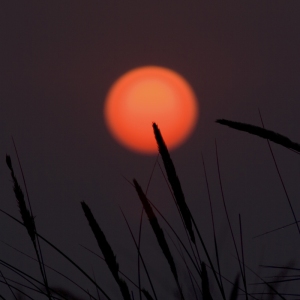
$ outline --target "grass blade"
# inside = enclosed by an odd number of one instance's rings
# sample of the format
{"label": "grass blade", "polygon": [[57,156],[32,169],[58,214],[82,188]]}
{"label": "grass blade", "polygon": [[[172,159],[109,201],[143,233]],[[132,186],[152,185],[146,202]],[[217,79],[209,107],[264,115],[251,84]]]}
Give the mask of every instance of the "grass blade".
{"label": "grass blade", "polygon": [[[111,300],[111,299],[106,293],[90,276],[75,262],[67,255],[63,252],[57,247],[52,243],[37,232],[36,233],[36,234],[39,238],[45,242],[51,247],[54,249],[67,260],[74,266],[87,278],[99,289],[106,298],[106,299]],[[0,208],[0,212],[1,212],[7,216],[12,219],[19,224],[23,226],[25,226],[23,223],[14,217],[12,215],[1,209]]]}
{"label": "grass blade", "polygon": [[[56,273],[58,274],[73,284],[85,293],[87,294],[87,291],[74,281],[67,276],[60,272],[50,266],[46,264],[44,264],[44,266]],[[5,242],[1,241],[4,244],[17,252],[30,259],[34,261],[38,262],[38,260],[34,258],[20,250],[10,245]],[[95,300],[97,299],[93,297],[92,297]],[[98,288],[97,291],[98,293]]]}
{"label": "grass blade", "polygon": [[17,298],[13,291],[11,287],[8,283],[1,270],[0,273],[5,283],[8,287],[10,291],[15,299],[16,300],[17,300]]}

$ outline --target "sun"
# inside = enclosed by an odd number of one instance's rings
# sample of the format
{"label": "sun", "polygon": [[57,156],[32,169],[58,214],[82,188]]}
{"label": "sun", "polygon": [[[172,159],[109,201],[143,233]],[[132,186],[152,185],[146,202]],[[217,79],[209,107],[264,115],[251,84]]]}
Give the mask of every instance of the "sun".
{"label": "sun", "polygon": [[111,87],[106,98],[104,108],[104,116],[106,124],[113,137],[120,143],[127,148],[133,151],[145,154],[152,154],[157,153],[157,146],[152,127],[154,121],[159,127],[167,146],[170,150],[175,148],[182,144],[188,137],[194,128],[199,114],[199,109],[196,97],[190,85],[181,75],[170,69],[157,66],[145,66],[131,70],[120,77]]}

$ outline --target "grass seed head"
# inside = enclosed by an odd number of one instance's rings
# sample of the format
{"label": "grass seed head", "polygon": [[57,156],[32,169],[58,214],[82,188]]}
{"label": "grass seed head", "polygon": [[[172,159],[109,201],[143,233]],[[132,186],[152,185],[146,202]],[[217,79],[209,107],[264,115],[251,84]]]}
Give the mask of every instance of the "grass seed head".
{"label": "grass seed head", "polygon": [[103,232],[94,217],[90,209],[84,201],[80,203],[91,228],[96,239],[100,249],[105,259],[106,263],[119,287],[124,299],[125,300],[131,300],[131,298],[128,287],[125,281],[119,277],[119,266],[116,259],[116,255],[114,253]]}
{"label": "grass seed head", "polygon": [[35,246],[36,240],[36,230],[35,225],[34,218],[31,214],[27,208],[23,191],[22,190],[14,173],[10,156],[6,154],[6,163],[11,172],[11,176],[13,181],[13,188],[18,205],[22,220],[32,241]]}
{"label": "grass seed head", "polygon": [[191,240],[195,245],[195,237],[192,226],[191,214],[189,209],[186,203],[179,179],[176,172],[174,165],[160,131],[156,123],[153,123],[153,127],[155,138],[157,142],[159,151],[161,155],[164,164],[168,179],[173,191],[173,193],[177,203],[186,227],[189,233]]}

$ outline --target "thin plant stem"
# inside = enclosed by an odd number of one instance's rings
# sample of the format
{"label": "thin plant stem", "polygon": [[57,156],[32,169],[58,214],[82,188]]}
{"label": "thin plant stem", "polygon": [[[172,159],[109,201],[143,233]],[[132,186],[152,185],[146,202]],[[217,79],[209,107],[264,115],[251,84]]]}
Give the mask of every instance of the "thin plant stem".
{"label": "thin plant stem", "polygon": [[139,227],[138,244],[138,280],[139,290],[139,294],[140,300],[142,300],[141,289],[141,284],[140,267],[140,257],[139,253],[141,248],[141,240],[142,224],[143,218],[144,208],[142,208],[140,218]]}
{"label": "thin plant stem", "polygon": [[239,220],[240,234],[241,246],[242,258],[243,274],[242,279],[243,277],[244,284],[246,295],[246,299],[248,299],[247,285],[246,280],[245,262],[244,255],[244,251],[243,238],[242,227],[241,216],[239,213]]}
{"label": "thin plant stem", "polygon": [[3,271],[0,271],[1,275],[5,282],[12,294],[15,299],[17,300],[17,298],[13,291],[11,287],[8,283],[2,272]]}
{"label": "thin plant stem", "polygon": [[208,181],[204,159],[203,155],[201,152],[203,166],[206,183],[206,184],[208,195],[210,205],[210,209],[212,222],[213,234],[214,238],[214,242],[216,257],[218,269],[220,283],[222,287],[223,291],[224,289],[221,274],[220,260],[219,257],[218,246],[216,236],[215,227],[214,216],[212,207],[212,203],[210,191]]}
{"label": "thin plant stem", "polygon": [[14,190],[15,194],[20,210],[21,215],[26,228],[33,244],[36,255],[39,262],[39,266],[40,270],[46,289],[49,300],[51,300],[51,294],[48,285],[47,276],[46,278],[45,270],[41,255],[41,250],[39,244],[38,238],[36,235],[36,227],[34,218],[32,213],[32,209],[30,203],[29,196],[26,183],[25,178],[16,147],[13,138],[12,138],[19,165],[21,171],[24,184],[30,209],[28,211],[25,199],[24,194],[21,188],[15,175],[10,156],[6,154],[6,163],[11,172],[11,176],[13,180],[14,184]]}
{"label": "thin plant stem", "polygon": [[197,300],[198,300],[198,298],[195,287],[194,282],[195,282],[198,287],[198,288],[202,294],[202,292],[201,289],[198,283],[189,267],[187,263],[181,248],[180,245],[180,244],[177,246],[170,235],[169,233],[168,235],[174,246],[179,254],[185,265],[188,272],[189,278],[191,282],[193,290],[194,293]]}
{"label": "thin plant stem", "polygon": [[[99,289],[106,298],[106,299],[111,300],[111,299],[106,293],[90,276],[76,263],[68,256],[52,243],[37,232],[36,233],[39,237],[41,239],[51,247],[55,250],[67,260],[76,268],[86,277]],[[17,219],[8,213],[1,209],[0,208],[0,212],[1,212],[12,219],[19,224],[25,227],[25,225]]]}
{"label": "thin plant stem", "polygon": [[127,219],[121,208],[120,209],[122,214],[129,230],[132,238],[139,254],[145,270],[147,276],[152,290],[154,295],[155,299],[158,300],[153,284],[150,276],[145,263],[140,251],[140,249],[139,249],[136,241]]}
{"label": "thin plant stem", "polygon": [[[218,152],[217,143],[215,139],[216,155],[217,165],[219,181],[221,192],[223,204],[226,216],[230,230],[231,235],[233,242],[235,250],[238,259],[239,267],[243,278],[243,270],[240,259],[238,251],[237,246],[234,235],[231,223],[228,212],[226,204],[225,199],[222,182],[221,177],[219,161],[218,154]],[[243,282],[245,282],[244,279]],[[246,288],[245,289],[246,291]]]}
{"label": "thin plant stem", "polygon": [[[260,237],[273,232],[289,227],[296,224],[294,223],[296,222],[291,222],[293,223],[288,224],[272,230],[268,231],[258,235],[254,236],[253,239],[256,238]],[[296,221],[299,223],[300,221]]]}
{"label": "thin plant stem", "polygon": [[[72,283],[77,287],[83,291],[83,292],[87,293],[88,292],[84,289],[78,284],[67,276],[53,268],[46,264],[45,263],[45,267],[49,269],[58,274]],[[1,242],[3,243],[9,247],[25,256],[30,259],[34,261],[38,262],[38,260],[31,256],[12,246],[3,241]],[[97,299],[93,297],[94,300],[98,300]]]}
{"label": "thin plant stem", "polygon": [[[276,160],[271,146],[270,143],[269,139],[267,139],[268,146],[272,156],[273,160],[274,163],[279,177],[287,199],[293,216],[294,220],[298,230],[300,236],[300,229],[299,225],[297,221],[296,215],[291,202],[284,183]],[[264,128],[264,124],[260,111],[259,112],[259,113],[263,128]]]}
{"label": "thin plant stem", "polygon": [[[138,248],[140,251],[141,246],[142,228],[143,216],[144,212],[144,208],[142,208],[140,219],[139,227],[138,244]],[[151,171],[151,172],[146,189],[146,190],[145,194],[147,195],[148,190],[150,186],[151,181],[153,176],[156,165],[158,161],[159,154],[157,154],[155,162]],[[139,292],[139,296],[140,300],[142,299],[141,285],[140,266],[140,256],[138,253],[138,276]]]}
{"label": "thin plant stem", "polygon": [[[105,261],[104,257],[101,256],[96,253],[90,249],[86,247],[83,245],[79,244],[80,246],[86,250],[102,260]],[[119,273],[122,275],[132,284],[138,289],[139,288],[137,284],[130,279],[125,273],[120,270],[119,269]]]}

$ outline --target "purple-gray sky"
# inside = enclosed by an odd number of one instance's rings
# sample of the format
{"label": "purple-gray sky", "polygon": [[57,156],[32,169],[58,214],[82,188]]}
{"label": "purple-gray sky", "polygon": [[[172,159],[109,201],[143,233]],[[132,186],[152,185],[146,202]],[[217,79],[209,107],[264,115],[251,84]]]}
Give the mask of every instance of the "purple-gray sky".
{"label": "purple-gray sky", "polygon": [[[260,125],[259,108],[267,128],[281,133],[296,141],[300,141],[299,129],[300,93],[300,1],[295,1],[114,1],[6,1],[1,3],[0,18],[0,104],[0,184],[1,208],[19,218],[8,169],[5,164],[5,153],[11,154],[16,171],[17,163],[11,139],[15,140],[27,182],[38,230],[78,262],[91,274],[93,269],[100,284],[114,300],[120,297],[111,275],[106,271],[107,267],[80,247],[79,242],[94,250],[98,249],[80,206],[80,201],[87,201],[116,252],[121,268],[136,281],[137,255],[119,209],[123,209],[136,235],[141,208],[141,204],[134,190],[123,177],[130,179],[136,178],[145,190],[156,156],[145,156],[130,152],[115,142],[106,129],[103,118],[103,105],[106,94],[112,83],[125,72],[133,68],[146,65],[156,65],[170,68],[184,76],[194,88],[201,109],[199,122],[190,139],[181,147],[171,153],[189,205],[209,246],[213,251],[213,243],[208,200],[201,158],[203,152],[206,164],[214,208],[217,234],[222,252],[221,257],[225,275],[233,279],[239,267],[231,257],[234,252],[225,218],[218,181],[215,151],[215,138],[218,145],[221,173],[226,201],[236,234],[238,235],[238,213],[242,215],[246,260],[253,269],[258,270],[258,263],[285,264],[295,258],[300,245],[296,229],[292,227],[256,240],[251,239],[255,235],[292,222],[292,215],[273,163],[266,141],[215,123],[216,119],[220,118]],[[144,252],[161,299],[165,299],[175,286],[148,224],[145,222]],[[299,212],[299,156],[277,145],[272,146],[294,208]],[[180,232],[181,228],[172,199],[158,167],[156,167],[149,191],[149,197]],[[33,256],[33,250],[25,230],[4,216],[0,216],[1,239]],[[45,261],[64,271],[94,293],[93,287],[55,253],[44,246]],[[39,277],[38,266],[3,245],[0,251],[2,258]],[[82,293],[49,272],[50,282],[54,285],[65,285],[81,297]],[[186,276],[183,263],[177,259],[181,277]],[[18,278],[0,266],[1,271],[9,278]],[[4,295],[11,295],[5,285],[0,285]],[[137,298],[137,291],[130,286]],[[176,250],[171,248],[177,258]]]}

